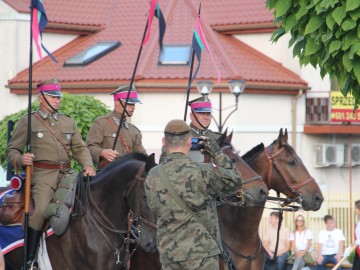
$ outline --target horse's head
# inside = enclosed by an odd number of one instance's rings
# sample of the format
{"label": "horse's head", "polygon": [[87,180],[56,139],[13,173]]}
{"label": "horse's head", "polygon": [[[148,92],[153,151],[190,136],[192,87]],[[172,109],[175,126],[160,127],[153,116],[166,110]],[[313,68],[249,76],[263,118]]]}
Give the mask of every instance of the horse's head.
{"label": "horse's head", "polygon": [[255,172],[238,154],[234,149],[231,143],[232,135],[232,131],[228,136],[226,135],[227,131],[225,131],[220,137],[217,141],[222,150],[231,160],[236,169],[240,172],[243,180],[243,189],[246,202],[247,206],[261,205],[265,203],[268,193],[268,189],[266,185],[262,180],[262,177]]}
{"label": "horse's head", "polygon": [[130,182],[129,186],[123,196],[128,206],[131,211],[133,222],[133,228],[135,233],[139,233],[140,247],[146,252],[154,252],[156,249],[156,217],[153,213],[148,206],[144,189],[144,182],[147,174],[150,169],[156,165],[153,153],[147,158],[146,162],[141,165],[135,177],[134,181]]}
{"label": "horse's head", "polygon": [[320,208],[324,198],[320,189],[314,179],[309,173],[300,158],[292,147],[288,143],[288,134],[286,128],[284,134],[281,128],[278,137],[272,144],[265,148],[265,152],[267,163],[270,163],[267,177],[265,181],[268,185],[268,187],[284,194],[289,198],[301,198],[302,204],[304,210],[312,210],[316,211]]}

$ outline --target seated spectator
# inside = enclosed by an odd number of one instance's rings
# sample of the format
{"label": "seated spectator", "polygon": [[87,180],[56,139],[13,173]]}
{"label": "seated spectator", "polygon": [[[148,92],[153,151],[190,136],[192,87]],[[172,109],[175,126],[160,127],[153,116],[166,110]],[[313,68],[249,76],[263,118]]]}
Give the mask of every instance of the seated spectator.
{"label": "seated spectator", "polygon": [[286,262],[288,257],[288,253],[290,246],[289,238],[290,234],[290,230],[284,226],[286,225],[281,225],[279,233],[279,237],[277,254],[275,260],[273,260],[277,239],[278,230],[279,214],[278,212],[271,212],[269,222],[270,225],[263,240],[263,247],[265,248],[267,255],[266,253],[265,265],[264,270],[272,270],[270,269],[279,270],[284,270],[286,266]]}
{"label": "seated spectator", "polygon": [[[340,261],[343,254],[345,238],[341,230],[336,228],[335,219],[330,215],[325,215],[324,220],[325,225],[325,229],[319,232],[318,240],[317,257],[317,270],[325,270],[325,265],[328,263],[337,264],[338,261]],[[337,269],[341,270],[341,267]]]}
{"label": "seated spectator", "polygon": [[[359,270],[360,268],[360,228],[360,221],[358,221],[355,231],[355,244],[357,247],[356,246],[355,256],[352,268],[352,270]],[[359,220],[360,220],[360,200],[357,200],[355,203],[355,207],[354,209],[355,213]]]}
{"label": "seated spectator", "polygon": [[305,227],[305,219],[303,215],[298,215],[295,220],[295,227],[294,232],[291,232],[290,237],[290,243],[291,249],[294,253],[295,260],[293,264],[292,270],[301,270],[305,265],[306,261],[305,257],[308,258],[312,258],[311,255],[312,248],[311,246],[313,237],[311,231]]}

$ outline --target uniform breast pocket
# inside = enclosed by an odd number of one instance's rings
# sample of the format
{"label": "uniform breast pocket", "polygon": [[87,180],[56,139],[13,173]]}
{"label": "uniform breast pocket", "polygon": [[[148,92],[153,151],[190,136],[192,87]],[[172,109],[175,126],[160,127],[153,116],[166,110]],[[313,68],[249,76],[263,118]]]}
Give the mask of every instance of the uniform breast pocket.
{"label": "uniform breast pocket", "polygon": [[40,141],[44,141],[48,139],[48,133],[47,129],[35,127],[33,127],[32,130],[32,138],[35,142],[37,141],[42,142]]}
{"label": "uniform breast pocket", "polygon": [[62,135],[62,140],[67,143],[70,143],[73,137],[75,131],[71,128],[63,128],[61,132],[62,132],[61,137]]}

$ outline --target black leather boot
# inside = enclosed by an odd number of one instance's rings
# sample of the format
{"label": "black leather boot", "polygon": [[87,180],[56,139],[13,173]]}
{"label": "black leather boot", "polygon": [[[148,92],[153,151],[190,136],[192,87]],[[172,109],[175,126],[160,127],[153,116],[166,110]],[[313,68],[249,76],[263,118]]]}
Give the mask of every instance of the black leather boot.
{"label": "black leather boot", "polygon": [[42,233],[42,231],[38,231],[33,229],[30,227],[28,227],[27,240],[27,255],[26,270],[33,269],[37,269],[36,258],[35,258],[39,245],[40,240]]}

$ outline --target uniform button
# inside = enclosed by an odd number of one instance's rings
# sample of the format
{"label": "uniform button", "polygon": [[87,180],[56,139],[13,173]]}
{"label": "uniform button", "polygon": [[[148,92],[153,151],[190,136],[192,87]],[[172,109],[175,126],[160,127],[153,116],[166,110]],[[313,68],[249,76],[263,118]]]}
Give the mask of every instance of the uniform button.
{"label": "uniform button", "polygon": [[54,124],[56,123],[51,123],[52,126],[56,125]]}

